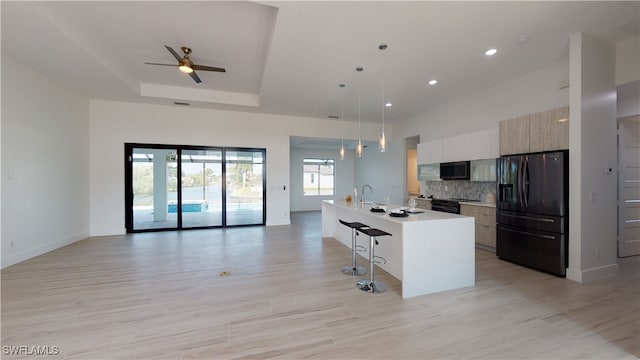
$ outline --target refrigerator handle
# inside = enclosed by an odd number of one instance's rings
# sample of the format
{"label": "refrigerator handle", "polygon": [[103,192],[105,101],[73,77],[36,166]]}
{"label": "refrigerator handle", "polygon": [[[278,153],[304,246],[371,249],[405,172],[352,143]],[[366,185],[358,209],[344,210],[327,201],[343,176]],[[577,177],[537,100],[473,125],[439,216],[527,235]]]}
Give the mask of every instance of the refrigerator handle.
{"label": "refrigerator handle", "polygon": [[518,199],[520,207],[523,207],[523,199],[522,184],[523,186],[522,178],[523,158],[524,157],[520,157],[518,161],[517,178],[517,189]]}
{"label": "refrigerator handle", "polygon": [[529,167],[528,160],[529,160],[527,156],[525,156],[525,159],[523,167],[523,196],[524,208],[528,207],[529,189]]}

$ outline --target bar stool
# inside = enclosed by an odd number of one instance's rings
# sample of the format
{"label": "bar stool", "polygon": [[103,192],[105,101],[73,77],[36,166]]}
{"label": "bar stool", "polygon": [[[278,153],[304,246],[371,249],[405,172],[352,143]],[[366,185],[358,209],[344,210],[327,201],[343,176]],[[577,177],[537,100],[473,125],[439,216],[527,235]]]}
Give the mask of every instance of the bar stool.
{"label": "bar stool", "polygon": [[362,279],[357,281],[356,285],[360,290],[372,293],[376,293],[385,291],[387,287],[385,283],[378,281],[374,279],[374,262],[382,263],[386,263],[386,259],[375,255],[375,245],[378,244],[376,237],[383,236],[393,236],[389,233],[376,228],[366,228],[358,230],[370,237],[369,262],[370,266],[369,275],[370,273],[369,279]]}
{"label": "bar stool", "polygon": [[369,226],[358,222],[347,222],[339,219],[340,223],[352,229],[352,264],[345,266],[341,268],[342,273],[346,275],[357,276],[366,274],[367,270],[361,266],[357,266],[356,261],[356,251],[363,251],[366,249],[361,246],[356,244],[356,239],[357,231],[360,231],[365,228],[369,228]]}

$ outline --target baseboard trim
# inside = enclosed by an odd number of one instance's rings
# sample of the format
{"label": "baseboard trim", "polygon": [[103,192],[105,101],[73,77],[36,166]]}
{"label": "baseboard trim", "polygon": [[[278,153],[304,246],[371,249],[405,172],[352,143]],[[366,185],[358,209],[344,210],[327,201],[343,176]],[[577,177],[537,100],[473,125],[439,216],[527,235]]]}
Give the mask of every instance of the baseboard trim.
{"label": "baseboard trim", "polygon": [[92,229],[91,232],[90,236],[92,237],[97,236],[108,236],[125,235],[126,233],[126,228],[102,228],[98,229]]}
{"label": "baseboard trim", "polygon": [[10,256],[4,257],[0,260],[0,268],[4,269],[5,268],[19,263],[35,257],[49,252],[90,237],[88,233],[80,233],[52,242],[34,248],[23,250],[16,254]]}
{"label": "baseboard trim", "polygon": [[567,269],[567,279],[575,281],[580,283],[584,283],[602,279],[614,276],[619,273],[619,267],[617,263],[584,270],[576,270],[571,268]]}

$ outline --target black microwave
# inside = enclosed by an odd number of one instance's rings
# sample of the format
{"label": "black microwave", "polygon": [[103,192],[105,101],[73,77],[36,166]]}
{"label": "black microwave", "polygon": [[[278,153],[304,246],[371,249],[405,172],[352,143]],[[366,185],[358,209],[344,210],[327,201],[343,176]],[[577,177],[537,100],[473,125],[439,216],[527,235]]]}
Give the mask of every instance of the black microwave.
{"label": "black microwave", "polygon": [[456,162],[440,163],[440,178],[444,180],[470,180],[470,161],[459,161],[461,162]]}

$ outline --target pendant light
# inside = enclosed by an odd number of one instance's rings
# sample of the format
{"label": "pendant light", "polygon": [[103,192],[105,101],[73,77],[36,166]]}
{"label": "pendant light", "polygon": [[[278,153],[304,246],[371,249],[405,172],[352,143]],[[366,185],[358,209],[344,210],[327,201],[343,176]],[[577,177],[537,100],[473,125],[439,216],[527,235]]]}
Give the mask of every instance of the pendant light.
{"label": "pendant light", "polygon": [[[379,152],[386,152],[387,148],[387,142],[385,132],[385,105],[386,107],[385,98],[385,82],[384,63],[384,59],[383,57],[382,66],[382,99],[381,103],[382,109],[382,125],[381,132],[379,138]],[[387,49],[388,45],[384,44],[379,45],[379,50],[383,51]]]}
{"label": "pendant light", "polygon": [[[363,146],[361,140],[360,125],[361,117],[361,91],[360,80],[358,80],[358,141],[356,147],[356,156],[360,159],[363,155]],[[358,72],[362,72],[364,68],[360,67],[357,67],[356,70]]]}
{"label": "pendant light", "polygon": [[[340,160],[344,160],[345,155],[344,140],[344,91],[342,91],[341,94],[341,111],[340,115],[341,119],[341,146],[339,151],[340,159]],[[341,88],[345,88],[346,84],[339,84],[340,89]]]}

